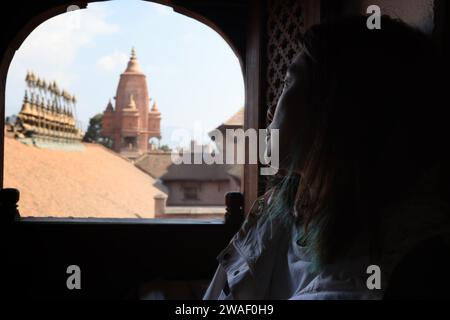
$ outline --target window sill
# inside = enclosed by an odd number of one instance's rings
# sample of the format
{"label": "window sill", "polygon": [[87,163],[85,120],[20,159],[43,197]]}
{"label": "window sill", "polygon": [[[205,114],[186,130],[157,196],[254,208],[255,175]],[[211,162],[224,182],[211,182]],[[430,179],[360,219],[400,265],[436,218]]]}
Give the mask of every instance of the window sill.
{"label": "window sill", "polygon": [[164,219],[158,218],[151,219],[129,218],[74,218],[66,217],[68,218],[52,217],[24,217],[16,220],[16,223],[23,224],[73,224],[94,225],[98,224],[111,225],[225,225],[225,221],[221,219],[193,219],[185,218],[181,219],[173,218]]}

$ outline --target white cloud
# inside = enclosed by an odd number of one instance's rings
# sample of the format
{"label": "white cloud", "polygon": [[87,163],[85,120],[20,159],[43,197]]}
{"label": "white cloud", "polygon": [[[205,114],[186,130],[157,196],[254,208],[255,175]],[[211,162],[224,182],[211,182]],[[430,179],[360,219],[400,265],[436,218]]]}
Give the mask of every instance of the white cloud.
{"label": "white cloud", "polygon": [[[64,74],[69,68],[74,61],[80,49],[84,47],[91,47],[96,45],[94,39],[98,36],[114,34],[119,31],[118,26],[106,22],[107,12],[99,7],[91,7],[87,9],[71,11],[52,18],[37,27],[25,40],[14,57],[14,62],[21,65],[32,66],[37,66],[49,76]],[[34,70],[39,73],[40,70]]]}
{"label": "white cloud", "polygon": [[97,37],[117,34],[120,30],[118,26],[108,21],[109,11],[103,6],[90,6],[86,9],[70,11],[52,18],[39,25],[24,41],[13,57],[7,76],[6,95],[6,114],[17,113],[22,101],[26,72],[30,69],[48,81],[56,80],[61,87],[70,91],[77,78],[83,75],[73,72],[75,63],[80,53],[87,48],[91,49],[95,47]]}
{"label": "white cloud", "polygon": [[127,54],[123,52],[116,51],[108,55],[106,55],[102,57],[98,60],[96,65],[99,70],[108,72],[115,71],[119,69],[124,69],[126,65],[128,60],[128,56]]}

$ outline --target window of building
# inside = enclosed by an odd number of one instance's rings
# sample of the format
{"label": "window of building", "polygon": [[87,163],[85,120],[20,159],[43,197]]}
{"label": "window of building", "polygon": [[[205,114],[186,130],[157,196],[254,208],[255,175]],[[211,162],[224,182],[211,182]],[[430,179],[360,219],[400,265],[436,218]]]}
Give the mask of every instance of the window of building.
{"label": "window of building", "polygon": [[[172,11],[169,7],[142,1],[109,1],[89,3],[85,10],[72,6],[68,12],[49,19],[34,29],[16,53],[10,65],[6,83],[4,186],[20,189],[19,211],[22,217],[125,218],[165,218],[178,217],[201,218],[198,212],[214,214],[219,218],[225,213],[224,194],[229,191],[221,181],[225,179],[242,182],[235,172],[243,172],[232,165],[214,165],[212,169],[205,165],[176,165],[173,161],[172,153],[187,151],[193,155],[196,151],[211,152],[215,143],[207,133],[217,128],[243,126],[244,85],[239,60],[227,42],[214,30],[202,23]],[[215,190],[211,197],[201,197],[199,187],[187,187],[179,194],[177,180],[186,183],[208,183],[209,190]],[[187,209],[183,206],[194,199],[201,210]],[[180,140],[180,132],[188,133]]]}
{"label": "window of building", "polygon": [[199,200],[198,193],[198,187],[193,186],[183,187],[184,197],[184,199],[187,200]]}

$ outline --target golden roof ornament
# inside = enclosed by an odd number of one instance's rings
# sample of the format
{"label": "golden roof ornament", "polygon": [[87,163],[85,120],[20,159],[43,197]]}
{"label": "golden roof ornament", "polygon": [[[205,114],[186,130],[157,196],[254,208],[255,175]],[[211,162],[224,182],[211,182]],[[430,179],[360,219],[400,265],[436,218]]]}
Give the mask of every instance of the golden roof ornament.
{"label": "golden roof ornament", "polygon": [[58,86],[56,82],[57,81],[53,81],[52,87],[53,87],[54,92],[56,95],[60,95],[60,91]]}
{"label": "golden roof ornament", "polygon": [[28,99],[27,91],[25,91],[24,101],[20,113],[23,114],[27,115],[31,113],[30,106]]}
{"label": "golden roof ornament", "polygon": [[152,112],[158,112],[159,111],[156,101],[155,101],[152,106],[151,111]]}
{"label": "golden roof ornament", "polygon": [[45,115],[45,104],[43,96],[41,99],[40,106],[41,111],[42,109],[42,114]]}
{"label": "golden roof ornament", "polygon": [[135,48],[133,47],[131,52],[131,56],[126,69],[125,72],[136,73],[141,73],[140,67],[138,61]]}
{"label": "golden roof ornament", "polygon": [[[76,122],[74,110],[72,104],[76,104],[76,97],[66,90],[58,87],[57,81],[48,81],[43,78],[39,77],[31,70],[27,70],[25,80],[27,87],[25,91],[22,106],[18,116],[23,123],[22,130],[40,135],[46,135],[58,138],[64,138],[72,140],[81,140],[82,136],[81,131],[76,128]],[[131,104],[135,104],[133,98]]]}
{"label": "golden roof ornament", "polygon": [[36,107],[34,103],[31,103],[30,106],[30,114],[34,116],[37,116]]}
{"label": "golden roof ornament", "polygon": [[50,101],[51,100],[47,99],[46,107],[46,111],[47,115],[46,116],[49,121],[53,121],[53,117],[51,108]]}

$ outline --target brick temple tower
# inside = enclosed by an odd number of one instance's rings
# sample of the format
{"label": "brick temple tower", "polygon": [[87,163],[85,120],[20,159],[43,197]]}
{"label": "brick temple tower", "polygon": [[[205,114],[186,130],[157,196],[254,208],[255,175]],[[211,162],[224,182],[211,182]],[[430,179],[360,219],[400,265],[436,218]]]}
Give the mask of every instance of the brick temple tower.
{"label": "brick temple tower", "polygon": [[133,158],[149,150],[149,139],[154,138],[161,139],[160,129],[161,115],[155,101],[150,110],[150,101],[145,74],[141,70],[133,47],[127,69],[121,74],[115,98],[115,109],[110,100],[103,114],[102,135],[111,138],[113,142],[113,149],[118,152],[128,157]]}

